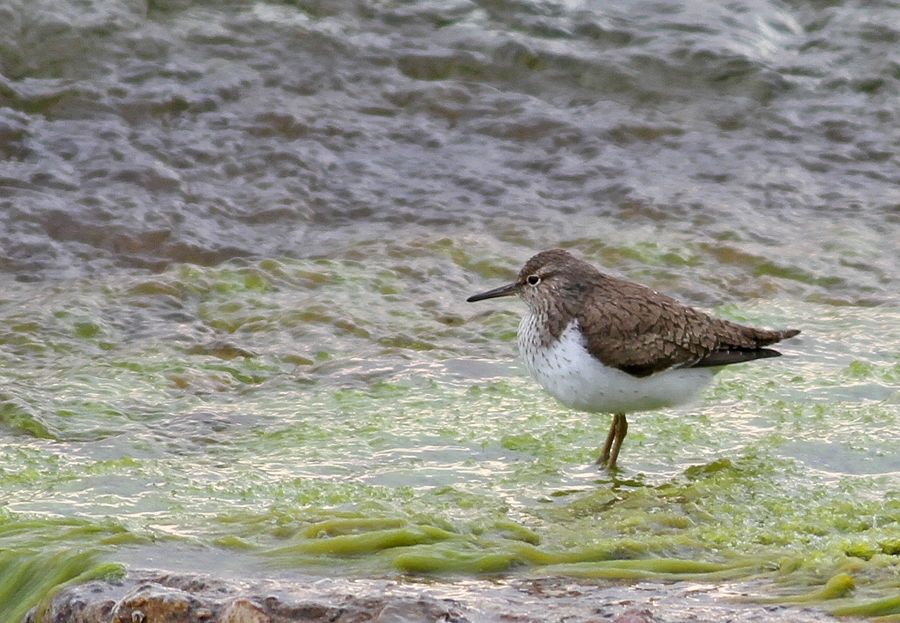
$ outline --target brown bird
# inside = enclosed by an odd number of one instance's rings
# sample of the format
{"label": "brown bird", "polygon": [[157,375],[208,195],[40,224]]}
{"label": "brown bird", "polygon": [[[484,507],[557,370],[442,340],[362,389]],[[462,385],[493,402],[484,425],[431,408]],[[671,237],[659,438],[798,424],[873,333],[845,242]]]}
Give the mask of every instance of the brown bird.
{"label": "brown bird", "polygon": [[597,463],[615,469],[621,445],[628,431],[626,413],[670,407],[687,402],[706,386],[722,366],[778,356],[782,353],[765,347],[798,334],[799,330],[769,330],[755,328],[712,317],[642,285],[609,276],[562,249],[543,251],[529,259],[512,283],[467,298],[468,302],[513,295],[520,296],[528,308],[518,327],[518,347],[528,370],[541,386],[563,404],[576,410],[614,414],[612,423]]}

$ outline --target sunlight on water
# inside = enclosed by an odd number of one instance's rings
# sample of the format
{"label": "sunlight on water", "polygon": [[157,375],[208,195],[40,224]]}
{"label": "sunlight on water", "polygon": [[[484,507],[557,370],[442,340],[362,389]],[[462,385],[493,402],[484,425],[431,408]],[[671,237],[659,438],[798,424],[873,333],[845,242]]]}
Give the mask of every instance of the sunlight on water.
{"label": "sunlight on water", "polygon": [[[623,5],[576,2],[338,3],[40,3],[12,0],[0,7],[0,582],[0,619],[14,621],[61,585],[138,569],[208,572],[234,577],[452,578],[461,591],[484,578],[513,582],[545,577],[648,582],[658,592],[702,582],[773,604],[813,605],[822,611],[896,618],[900,553],[900,321],[895,139],[897,8],[889,3],[635,2]],[[522,306],[515,299],[469,307],[465,297],[509,280],[535,250],[563,246],[606,269],[738,322],[804,330],[783,345],[784,357],[724,370],[695,405],[634,415],[615,476],[593,466],[610,418],[571,412],[540,391],[515,358],[515,332]]]}
{"label": "sunlight on water", "polygon": [[[32,356],[27,366],[5,366],[18,385],[7,386],[3,472],[9,530],[28,517],[76,517],[99,525],[113,517],[129,537],[112,546],[84,533],[69,543],[92,543],[106,558],[136,564],[156,559],[153,544],[180,543],[212,548],[181,567],[202,569],[215,553],[259,574],[287,568],[345,574],[434,573],[473,574],[504,572],[594,578],[716,580],[767,577],[788,600],[846,572],[855,577],[854,605],[898,588],[894,576],[900,514],[897,453],[896,362],[874,350],[859,358],[868,336],[897,330],[886,310],[831,310],[781,303],[761,318],[751,306],[722,313],[766,324],[777,318],[815,317],[806,334],[781,360],[724,371],[702,401],[681,410],[636,414],[623,455],[625,472],[613,479],[591,465],[609,418],[568,411],[538,390],[513,361],[513,344],[505,336],[492,359],[464,355],[480,350],[448,333],[440,347],[409,358],[379,336],[405,330],[413,341],[436,342],[434,324],[409,325],[409,318],[435,316],[414,299],[385,305],[363,292],[368,272],[330,263],[317,300],[340,301],[343,318],[357,318],[365,333],[347,333],[338,318],[310,325],[299,305],[315,263],[279,262],[279,285],[260,267],[174,270],[155,278],[204,315],[178,329],[184,342],[132,339],[130,325],[138,313],[145,327],[159,322],[152,300],[142,296],[139,309],[125,288],[111,282],[85,295],[103,309],[115,347],[86,353],[76,367],[60,368],[56,356]],[[72,305],[68,292],[56,292],[32,316],[50,352],[74,352],[87,339],[53,308]],[[251,332],[235,328],[225,339],[231,347],[254,355],[208,354],[205,325],[216,322],[221,309],[235,327],[255,323]],[[336,335],[298,366],[292,333],[327,331]],[[498,331],[490,318],[480,314],[465,326],[473,345]],[[56,366],[51,382],[26,393],[24,380],[44,375],[48,365]],[[259,315],[258,283],[270,283],[266,316]],[[368,351],[366,366],[342,353]],[[835,338],[850,325],[858,342]],[[834,606],[849,607],[848,592]]]}

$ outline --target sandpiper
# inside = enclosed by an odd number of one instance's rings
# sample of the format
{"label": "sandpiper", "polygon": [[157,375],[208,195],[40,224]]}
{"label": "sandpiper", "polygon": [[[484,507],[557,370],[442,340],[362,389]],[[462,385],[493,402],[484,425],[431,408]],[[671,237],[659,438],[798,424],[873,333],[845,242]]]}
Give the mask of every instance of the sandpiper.
{"label": "sandpiper", "polygon": [[468,302],[513,295],[521,297],[528,307],[517,328],[518,347],[528,370],[541,386],[563,404],[576,410],[613,414],[612,423],[597,463],[615,469],[620,448],[628,429],[625,414],[674,406],[687,402],[706,386],[722,366],[781,355],[767,346],[798,334],[799,330],[768,330],[755,328],[712,317],[642,285],[606,275],[563,249],[544,250],[528,260],[512,283],[467,298]]}

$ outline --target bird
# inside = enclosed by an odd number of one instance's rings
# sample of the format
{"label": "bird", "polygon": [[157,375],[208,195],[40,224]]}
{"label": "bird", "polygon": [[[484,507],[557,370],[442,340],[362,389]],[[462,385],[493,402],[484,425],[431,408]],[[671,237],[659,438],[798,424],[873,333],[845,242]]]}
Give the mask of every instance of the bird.
{"label": "bird", "polygon": [[596,464],[616,471],[619,452],[628,431],[627,414],[671,407],[687,403],[712,381],[715,374],[724,366],[780,356],[781,352],[766,347],[801,333],[798,329],[770,330],[747,326],[712,316],[640,284],[608,275],[563,249],[539,251],[524,264],[514,282],[466,298],[468,303],[514,295],[523,300],[527,308],[517,328],[518,349],[530,375],[550,394],[566,407],[584,412],[612,414],[611,426]]}

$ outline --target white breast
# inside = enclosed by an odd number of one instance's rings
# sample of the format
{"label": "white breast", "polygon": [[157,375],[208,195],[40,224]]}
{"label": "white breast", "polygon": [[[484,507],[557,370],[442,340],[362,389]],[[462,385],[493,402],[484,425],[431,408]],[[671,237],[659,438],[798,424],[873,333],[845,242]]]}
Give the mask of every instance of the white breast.
{"label": "white breast", "polygon": [[624,413],[657,409],[682,404],[691,400],[711,381],[715,373],[715,368],[698,368],[670,369],[645,377],[636,377],[603,364],[589,353],[577,322],[573,320],[558,339],[545,346],[541,344],[541,333],[537,328],[537,319],[529,312],[521,320],[518,331],[518,345],[527,368],[541,386],[563,404],[571,408],[591,412]]}

